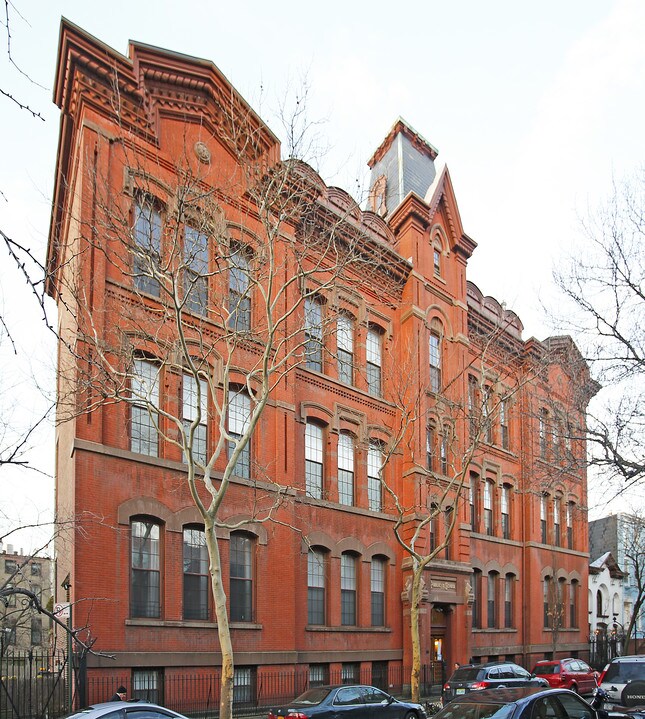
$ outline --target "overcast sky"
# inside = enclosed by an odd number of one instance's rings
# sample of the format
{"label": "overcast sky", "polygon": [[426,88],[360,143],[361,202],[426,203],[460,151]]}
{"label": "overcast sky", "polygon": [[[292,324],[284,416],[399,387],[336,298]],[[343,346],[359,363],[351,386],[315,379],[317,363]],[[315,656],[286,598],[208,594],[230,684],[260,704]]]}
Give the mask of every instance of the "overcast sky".
{"label": "overcast sky", "polygon": [[[525,327],[524,336],[543,338],[552,332],[540,301],[554,302],[550,271],[573,246],[579,231],[579,218],[611,192],[611,184],[644,164],[645,151],[645,4],[642,0],[543,0],[531,3],[514,0],[425,0],[421,2],[244,2],[158,1],[116,0],[103,4],[77,0],[17,0],[11,8],[11,56],[30,82],[2,54],[0,87],[42,113],[43,123],[0,96],[2,147],[0,172],[0,229],[44,255],[49,219],[59,114],[51,99],[61,14],[124,55],[131,39],[212,60],[278,134],[282,133],[275,113],[283,96],[309,84],[308,114],[328,148],[319,169],[326,181],[354,192],[357,179],[364,180],[367,160],[400,115],[439,150],[438,164],[449,165],[465,230],[479,245],[469,264],[469,279],[518,313]],[[39,405],[28,391],[30,372],[45,385],[52,379],[54,351],[22,285],[16,282],[5,254],[0,254],[1,307],[18,344],[18,360],[7,367],[8,342],[2,341],[3,376],[0,406],[13,403],[22,418],[38,415]],[[51,505],[53,480],[3,469],[0,475],[0,501],[5,512],[25,520]],[[39,436],[37,461],[46,473],[53,468],[53,432]]]}

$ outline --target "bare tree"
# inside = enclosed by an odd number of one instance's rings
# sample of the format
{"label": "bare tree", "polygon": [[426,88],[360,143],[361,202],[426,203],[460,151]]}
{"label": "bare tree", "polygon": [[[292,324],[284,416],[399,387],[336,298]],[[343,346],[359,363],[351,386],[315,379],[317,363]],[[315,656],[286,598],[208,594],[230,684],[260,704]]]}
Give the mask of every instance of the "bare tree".
{"label": "bare tree", "polygon": [[623,535],[622,540],[624,547],[624,554],[625,560],[623,569],[629,574],[628,582],[631,587],[631,611],[627,625],[624,629],[624,654],[629,654],[631,642],[635,639],[637,627],[642,624],[645,611],[645,520],[641,513],[631,515],[623,515]]}
{"label": "bare tree", "polygon": [[645,475],[645,457],[643,453],[645,425],[643,385],[645,374],[645,333],[642,320],[645,310],[645,170],[641,170],[632,180],[615,186],[613,195],[606,205],[590,215],[583,225],[584,242],[578,254],[555,273],[556,283],[569,301],[572,311],[567,322],[567,329],[573,332],[600,382],[608,388],[604,405],[590,413],[587,433],[591,450],[591,465],[620,483],[616,486],[617,494],[642,481]]}

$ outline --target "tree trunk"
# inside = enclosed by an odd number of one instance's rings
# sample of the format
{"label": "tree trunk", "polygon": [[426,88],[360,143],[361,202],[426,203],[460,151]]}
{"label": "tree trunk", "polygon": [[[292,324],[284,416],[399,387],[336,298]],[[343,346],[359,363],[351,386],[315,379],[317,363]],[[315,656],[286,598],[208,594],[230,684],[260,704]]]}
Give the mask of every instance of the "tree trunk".
{"label": "tree trunk", "polygon": [[420,698],[420,684],[421,654],[419,624],[419,608],[421,596],[421,588],[422,568],[415,568],[413,574],[410,603],[410,614],[411,630],[412,648],[411,691],[411,697],[413,702],[419,702]]}

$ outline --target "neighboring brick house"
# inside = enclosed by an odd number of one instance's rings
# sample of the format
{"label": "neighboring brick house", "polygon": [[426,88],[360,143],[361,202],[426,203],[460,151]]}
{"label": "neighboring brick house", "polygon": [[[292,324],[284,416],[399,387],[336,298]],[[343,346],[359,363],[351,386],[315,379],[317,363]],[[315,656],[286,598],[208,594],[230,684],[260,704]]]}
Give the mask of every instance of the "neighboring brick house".
{"label": "neighboring brick house", "polygon": [[[50,647],[50,638],[49,633],[50,621],[46,616],[38,614],[25,604],[23,595],[16,594],[7,597],[7,606],[0,605],[2,612],[1,640],[3,649],[22,650],[42,650],[47,651]],[[53,598],[52,578],[52,560],[48,557],[24,554],[23,550],[15,552],[13,545],[8,544],[0,552],[0,588],[14,587],[28,590],[37,596],[46,609]]]}
{"label": "neighboring brick house", "polygon": [[[409,599],[410,558],[394,540],[392,503],[379,486],[380,453],[397,429],[395,390],[412,380],[418,416],[383,475],[412,514],[426,512],[449,481],[450,466],[467,466],[464,494],[458,499],[448,489],[438,515],[416,545],[425,552],[438,542],[457,511],[454,535],[426,572],[421,630],[423,663],[505,658],[529,665],[554,651],[554,619],[557,615],[558,655],[583,655],[588,650],[586,592],[588,569],[584,428],[586,403],[596,387],[570,338],[523,339],[520,319],[466,279],[467,263],[477,244],[464,233],[449,172],[435,170],[436,149],[399,119],[372,158],[371,209],[362,211],[347,193],[327,185],[310,167],[301,166],[299,190],[309,197],[316,218],[332,216],[342,232],[360,232],[364,256],[376,258],[371,271],[337,293],[338,314],[336,340],[316,336],[317,322],[305,326],[308,357],[277,385],[227,498],[226,518],[246,516],[258,489],[289,488],[279,523],[257,523],[219,532],[240,696],[267,674],[301,666],[312,684],[337,675],[387,685],[394,672],[410,666]],[[49,253],[48,292],[59,301],[62,334],[69,340],[75,331],[63,280],[74,269],[97,320],[93,326],[101,337],[117,325],[127,332],[127,313],[141,308],[153,318],[158,301],[154,287],[137,285],[137,274],[106,263],[114,225],[103,214],[107,205],[126,209],[136,230],[145,211],[151,237],[177,205],[172,195],[173,153],[194,148],[198,160],[232,176],[237,171],[222,115],[223,97],[251,118],[269,167],[281,157],[278,140],[210,62],[131,42],[127,58],[63,20],[54,98],[62,113]],[[116,658],[89,657],[89,675],[126,676],[132,687],[158,686],[183,673],[207,674],[220,661],[197,513],[183,481],[186,469],[178,446],[160,440],[145,411],[96,402],[90,411],[59,425],[57,440],[57,507],[59,516],[93,517],[57,543],[57,572],[70,573],[76,621],[89,625],[98,649]],[[258,231],[257,217],[241,199],[221,202],[222,220],[235,238]],[[187,390],[178,374],[167,372],[158,390],[170,407]],[[471,418],[486,413],[485,431],[468,453]],[[230,298],[240,287],[235,271],[245,259],[229,257],[232,279],[224,290]],[[239,377],[253,360],[251,348],[239,346]],[[218,440],[215,422],[202,427],[204,448]],[[143,377],[155,360],[141,350],[139,371]],[[223,328],[202,317],[203,339]],[[79,370],[98,361],[79,350]],[[97,202],[98,180],[108,188],[108,200]],[[147,195],[137,194],[137,177],[146,177]],[[456,413],[449,423],[439,408],[449,405]],[[145,564],[132,559],[145,546]],[[323,300],[308,316],[325,312]],[[70,390],[60,375],[60,395]]]}

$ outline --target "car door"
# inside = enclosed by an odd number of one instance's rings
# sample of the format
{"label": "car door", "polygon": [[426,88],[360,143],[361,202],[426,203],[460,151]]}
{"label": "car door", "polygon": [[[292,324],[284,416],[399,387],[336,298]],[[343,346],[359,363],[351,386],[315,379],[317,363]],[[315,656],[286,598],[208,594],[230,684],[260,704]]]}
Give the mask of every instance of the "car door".
{"label": "car door", "polygon": [[564,716],[568,719],[596,719],[594,711],[591,708],[584,700],[574,695],[566,693],[562,693],[553,698],[561,705]]}
{"label": "car door", "polygon": [[338,689],[332,703],[333,709],[333,716],[339,719],[358,719],[365,716],[367,711],[361,686],[347,686]]}
{"label": "car door", "polygon": [[579,688],[581,693],[591,693],[596,687],[596,682],[594,672],[586,663],[580,660],[577,660],[578,668],[578,676],[580,677]]}
{"label": "car door", "polygon": [[532,675],[527,671],[518,665],[513,665],[511,668],[515,678],[513,686],[528,686],[534,683]]}
{"label": "car door", "polygon": [[400,703],[392,701],[390,695],[377,688],[369,686],[362,687],[366,709],[365,719],[398,719],[406,713],[404,708]]}

